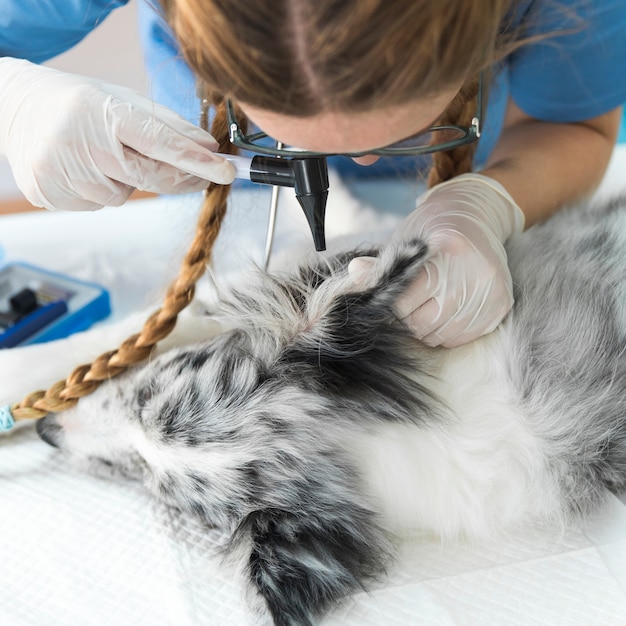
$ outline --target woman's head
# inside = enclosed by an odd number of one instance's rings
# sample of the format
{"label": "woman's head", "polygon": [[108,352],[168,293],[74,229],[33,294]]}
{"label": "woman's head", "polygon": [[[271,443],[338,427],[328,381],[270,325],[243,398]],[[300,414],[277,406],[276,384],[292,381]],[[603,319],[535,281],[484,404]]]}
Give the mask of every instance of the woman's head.
{"label": "woman's head", "polygon": [[179,40],[185,58],[211,94],[229,97],[241,104],[288,116],[307,117],[324,112],[359,113],[392,107],[434,97],[445,91],[456,90],[469,78],[474,78],[500,54],[502,23],[512,0],[392,0],[163,0],[169,20]]}
{"label": "woman's head", "polygon": [[[483,0],[479,2],[452,0],[243,0],[161,0],[187,61],[198,77],[208,98],[217,102],[223,97],[232,99],[249,118],[271,136],[287,144],[321,152],[361,152],[388,145],[413,135],[437,121],[469,126],[476,106],[466,100],[475,94],[476,76],[504,53],[502,26],[513,0]],[[455,119],[443,115],[453,105]],[[459,92],[463,84],[470,88]]]}

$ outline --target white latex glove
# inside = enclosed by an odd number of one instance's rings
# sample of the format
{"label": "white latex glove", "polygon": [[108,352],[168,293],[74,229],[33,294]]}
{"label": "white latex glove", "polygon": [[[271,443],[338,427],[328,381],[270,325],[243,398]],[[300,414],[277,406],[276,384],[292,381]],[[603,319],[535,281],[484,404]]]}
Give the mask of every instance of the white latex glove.
{"label": "white latex glove", "polygon": [[60,72],[22,60],[6,57],[0,59],[0,153],[7,157],[18,187],[33,205],[50,209],[91,210],[107,205],[122,205],[134,189],[168,194],[198,191],[206,187],[209,181],[226,184],[234,179],[234,166],[212,153],[219,147],[213,137],[165,107],[154,103],[137,92],[90,78]]}
{"label": "white latex glove", "polygon": [[[452,347],[463,344],[493,331],[508,313],[513,304],[512,281],[503,244],[512,234],[523,230],[524,215],[507,191],[496,180],[474,173],[462,175],[432,188],[418,200],[416,209],[404,220],[391,239],[421,238],[429,245],[429,254],[424,268],[396,303],[396,313],[426,345]],[[359,256],[350,263],[349,270],[357,282],[365,282],[377,259]]]}

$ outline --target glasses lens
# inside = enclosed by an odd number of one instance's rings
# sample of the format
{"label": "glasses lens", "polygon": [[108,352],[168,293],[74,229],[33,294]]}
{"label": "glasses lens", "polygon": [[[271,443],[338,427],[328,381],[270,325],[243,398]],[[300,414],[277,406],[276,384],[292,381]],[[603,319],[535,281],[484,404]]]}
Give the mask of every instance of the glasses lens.
{"label": "glasses lens", "polygon": [[417,149],[440,145],[448,142],[460,140],[467,135],[463,130],[451,127],[440,129],[432,129],[388,146],[388,148],[395,149],[409,149],[413,148]]}
{"label": "glasses lens", "polygon": [[[393,157],[396,150],[398,154],[409,155],[414,149],[418,154],[422,151],[428,152],[437,150],[438,146],[465,139],[468,135],[468,130],[451,126],[431,129],[380,149],[380,154],[386,154]],[[235,142],[241,149],[268,154],[288,156],[309,155],[320,155],[324,153],[311,152],[291,146],[285,146],[280,149],[276,149],[276,141],[263,133],[253,131],[253,133],[244,137],[239,141]]]}

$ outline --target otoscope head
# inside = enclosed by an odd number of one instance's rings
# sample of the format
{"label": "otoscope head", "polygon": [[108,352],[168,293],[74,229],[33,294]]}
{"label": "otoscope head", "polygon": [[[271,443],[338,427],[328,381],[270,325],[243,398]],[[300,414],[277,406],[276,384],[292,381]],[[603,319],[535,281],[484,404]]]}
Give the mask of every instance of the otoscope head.
{"label": "otoscope head", "polygon": [[312,234],[316,250],[321,251],[326,249],[325,234],[325,215],[329,186],[327,162],[325,157],[305,157],[283,158],[256,156],[252,160],[250,168],[250,179],[254,182],[265,184],[294,187],[297,198],[304,212]]}
{"label": "otoscope head", "polygon": [[296,196],[306,216],[313,238],[316,250],[321,251],[326,250],[325,233],[325,214],[329,187],[327,162],[325,157],[310,157],[306,158],[292,158],[292,166],[295,177],[295,190]]}

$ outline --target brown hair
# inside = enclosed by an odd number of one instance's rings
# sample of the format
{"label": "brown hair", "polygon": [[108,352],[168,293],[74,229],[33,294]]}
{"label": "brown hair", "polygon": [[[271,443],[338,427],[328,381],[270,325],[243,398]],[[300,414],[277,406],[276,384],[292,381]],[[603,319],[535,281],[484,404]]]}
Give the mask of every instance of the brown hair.
{"label": "brown hair", "polygon": [[[177,36],[183,55],[201,83],[201,92],[217,109],[210,131],[220,144],[220,152],[233,153],[228,137],[223,101],[225,97],[282,114],[306,117],[325,111],[359,112],[414,102],[464,80],[463,87],[439,121],[468,126],[474,113],[478,74],[506,55],[515,44],[503,24],[514,0],[353,0],[161,0],[168,20]],[[93,364],[77,367],[69,377],[46,390],[31,394],[11,408],[15,419],[36,418],[69,408],[107,379],[148,357],[156,343],[172,331],[179,313],[192,300],[195,282],[204,273],[225,212],[229,187],[212,184],[208,188],[193,241],[176,280],[170,285],[161,308],[148,319],[142,330],[125,341],[118,349],[101,355]],[[429,179],[431,185],[472,169],[473,144],[448,153],[435,153]]]}
{"label": "brown hair", "polygon": [[185,58],[206,86],[209,94],[229,98],[277,113],[305,117],[324,111],[360,112],[409,103],[437,93],[450,86],[476,76],[507,51],[507,36],[502,34],[502,24],[511,7],[511,0],[482,0],[478,2],[449,0],[161,0]]}

